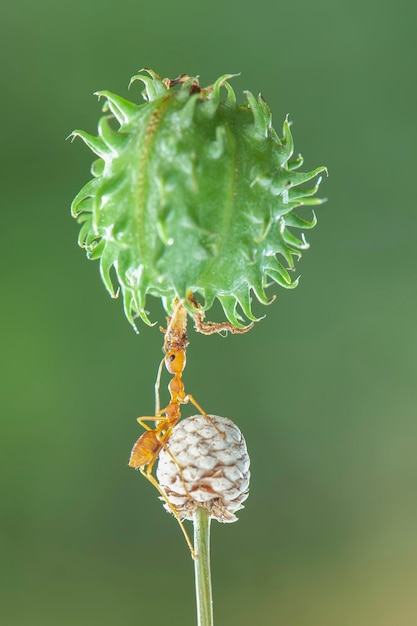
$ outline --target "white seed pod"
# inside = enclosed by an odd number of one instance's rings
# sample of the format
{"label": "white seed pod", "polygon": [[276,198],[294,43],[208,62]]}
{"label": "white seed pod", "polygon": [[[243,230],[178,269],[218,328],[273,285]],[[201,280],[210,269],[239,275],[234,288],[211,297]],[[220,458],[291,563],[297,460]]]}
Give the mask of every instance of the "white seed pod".
{"label": "white seed pod", "polygon": [[[245,440],[239,428],[228,418],[210,415],[211,423],[204,415],[196,415],[183,420],[176,425],[166,447],[160,452],[157,473],[158,482],[182,519],[193,519],[193,514],[198,506],[208,510],[211,516],[221,522],[231,522],[238,521],[235,512],[242,509],[249,492],[250,462]],[[171,512],[166,503],[165,508]]]}

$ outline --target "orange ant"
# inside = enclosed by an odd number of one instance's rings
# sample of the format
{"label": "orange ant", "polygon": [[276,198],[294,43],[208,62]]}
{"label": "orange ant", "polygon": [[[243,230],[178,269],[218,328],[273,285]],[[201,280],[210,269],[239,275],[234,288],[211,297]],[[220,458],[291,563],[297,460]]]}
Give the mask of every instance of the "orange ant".
{"label": "orange ant", "polygon": [[[168,325],[166,330],[160,328],[165,335],[163,348],[165,355],[160,364],[155,386],[156,404],[155,416],[143,416],[136,419],[145,430],[133,446],[130,457],[129,466],[138,470],[149,480],[162,496],[180,525],[191,552],[193,559],[197,558],[191,541],[180,517],[176,509],[155,478],[152,473],[153,466],[163,448],[169,452],[167,444],[174,427],[181,418],[181,405],[191,402],[196,408],[210,423],[223,438],[225,434],[220,431],[208,415],[197,402],[192,395],[186,393],[182,377],[186,362],[186,349],[188,345],[188,339],[186,330],[188,313],[183,301],[175,300],[172,317],[167,317]],[[223,331],[244,332],[252,328],[253,324],[243,329],[238,329],[228,322],[218,324],[205,321],[199,304],[190,293],[187,300],[193,305],[195,326],[198,331],[206,334],[210,334]],[[163,409],[159,409],[159,387],[163,363],[173,377],[168,386],[170,397],[170,403]],[[181,479],[182,471],[176,459],[171,455],[178,468]],[[151,428],[146,422],[155,421],[155,427]],[[187,490],[183,479],[184,486],[187,494]]]}

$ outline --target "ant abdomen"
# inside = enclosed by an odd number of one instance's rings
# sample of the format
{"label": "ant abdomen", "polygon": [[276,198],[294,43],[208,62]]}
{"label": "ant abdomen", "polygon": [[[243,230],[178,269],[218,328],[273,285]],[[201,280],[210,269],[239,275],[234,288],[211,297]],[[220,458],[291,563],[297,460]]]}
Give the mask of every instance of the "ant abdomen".
{"label": "ant abdomen", "polygon": [[136,470],[144,467],[153,461],[158,455],[162,447],[161,443],[154,431],[145,431],[138,440],[137,440],[132,449],[128,465]]}

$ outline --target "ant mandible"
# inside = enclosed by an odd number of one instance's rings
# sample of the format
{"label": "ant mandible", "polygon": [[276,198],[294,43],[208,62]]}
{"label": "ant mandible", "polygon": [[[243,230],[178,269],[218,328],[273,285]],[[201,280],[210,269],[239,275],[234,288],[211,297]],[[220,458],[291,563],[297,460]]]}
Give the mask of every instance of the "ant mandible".
{"label": "ant mandible", "polygon": [[[192,557],[196,558],[192,543],[177,511],[151,472],[162,449],[166,449],[171,456],[178,468],[180,477],[182,478],[182,470],[174,456],[170,453],[167,444],[174,427],[181,418],[181,405],[191,402],[216,430],[224,438],[224,433],[218,429],[209,416],[197,402],[193,396],[186,393],[182,377],[186,362],[186,349],[188,345],[187,328],[187,321],[188,313],[183,300],[175,300],[172,317],[167,317],[168,325],[166,330],[160,328],[165,335],[163,348],[165,355],[159,366],[155,387],[156,397],[156,415],[138,417],[137,421],[145,430],[133,446],[130,457],[129,466],[140,471],[152,484],[158,491],[167,504],[180,525],[190,550]],[[226,331],[237,333],[245,332],[253,327],[253,323],[243,329],[238,329],[228,322],[219,324],[211,322],[204,322],[204,315],[197,300],[190,293],[188,299],[194,308],[194,319],[196,330],[205,334],[211,334]],[[170,401],[164,409],[159,409],[159,387],[163,363],[173,377],[168,386]],[[155,427],[151,428],[146,422],[155,421]],[[183,480],[184,487],[187,493],[187,489]]]}

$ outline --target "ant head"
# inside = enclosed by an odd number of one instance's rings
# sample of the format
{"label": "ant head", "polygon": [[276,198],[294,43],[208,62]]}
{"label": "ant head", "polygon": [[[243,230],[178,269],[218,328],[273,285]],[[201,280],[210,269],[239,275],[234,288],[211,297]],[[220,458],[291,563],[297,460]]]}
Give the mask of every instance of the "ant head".
{"label": "ant head", "polygon": [[169,373],[174,375],[182,373],[185,367],[186,362],[186,358],[185,351],[172,349],[166,354],[165,359],[165,364],[167,369]]}

